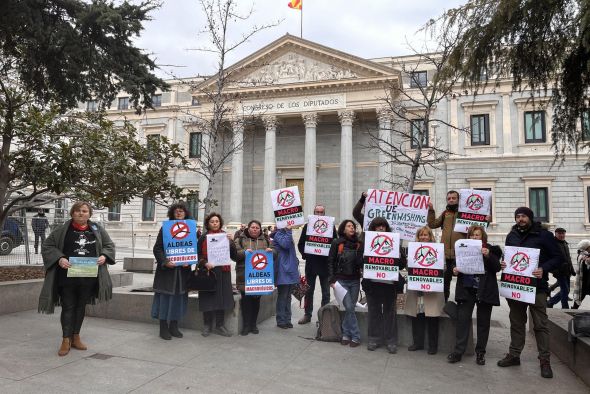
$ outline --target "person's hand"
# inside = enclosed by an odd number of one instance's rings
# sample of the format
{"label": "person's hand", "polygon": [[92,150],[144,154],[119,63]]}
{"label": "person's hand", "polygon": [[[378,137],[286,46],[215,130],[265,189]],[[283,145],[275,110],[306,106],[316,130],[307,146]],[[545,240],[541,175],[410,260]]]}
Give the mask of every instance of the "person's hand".
{"label": "person's hand", "polygon": [[492,218],[491,215],[487,215],[485,219],[486,219],[487,222],[491,222]]}
{"label": "person's hand", "polygon": [[67,258],[63,257],[58,260],[58,264],[61,268],[65,269],[69,269],[71,266],[71,264]]}
{"label": "person's hand", "polygon": [[459,272],[457,268],[458,267],[453,267],[453,275],[456,276],[457,276]]}
{"label": "person's hand", "polygon": [[434,208],[432,202],[429,202],[428,205],[428,209],[430,210],[434,210]]}
{"label": "person's hand", "polygon": [[482,254],[484,257],[488,257],[489,255],[489,249],[487,248],[482,248]]}
{"label": "person's hand", "polygon": [[170,260],[166,260],[165,267],[170,268],[175,268],[175,264],[174,263],[169,261]]}
{"label": "person's hand", "polygon": [[270,248],[266,248],[265,251],[267,252],[271,252],[274,251]]}
{"label": "person's hand", "polygon": [[187,267],[190,265],[188,263],[184,263],[183,266],[183,267]]}
{"label": "person's hand", "polygon": [[543,269],[539,267],[539,268],[536,269],[532,271],[532,275],[537,278],[539,279],[542,278],[543,274]]}
{"label": "person's hand", "polygon": [[335,283],[332,283],[331,282],[330,287],[334,289],[335,287]]}
{"label": "person's hand", "polygon": [[291,230],[292,230],[293,226],[292,225],[288,225],[287,224],[286,229]]}
{"label": "person's hand", "polygon": [[211,270],[215,267],[214,264],[210,263],[206,263],[205,266],[208,270]]}
{"label": "person's hand", "polygon": [[233,235],[229,233],[227,233],[227,237],[231,242],[233,239]]}
{"label": "person's hand", "polygon": [[502,260],[500,264],[501,265],[501,269],[504,270],[507,266],[506,262],[503,260]]}
{"label": "person's hand", "polygon": [[102,255],[98,257],[97,262],[98,265],[104,265],[106,261],[106,257],[103,255]]}
{"label": "person's hand", "polygon": [[250,253],[254,251],[250,248],[249,248],[245,250],[247,251],[245,252],[250,252]]}
{"label": "person's hand", "polygon": [[362,197],[366,198],[367,196],[367,192],[362,192]]}

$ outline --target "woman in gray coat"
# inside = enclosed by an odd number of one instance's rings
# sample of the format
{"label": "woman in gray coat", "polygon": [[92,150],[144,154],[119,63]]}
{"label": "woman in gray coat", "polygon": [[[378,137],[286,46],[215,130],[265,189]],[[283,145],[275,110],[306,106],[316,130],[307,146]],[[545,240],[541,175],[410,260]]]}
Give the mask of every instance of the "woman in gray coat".
{"label": "woman in gray coat", "polygon": [[[80,331],[85,315],[86,304],[95,302],[95,300],[104,301],[112,299],[112,284],[106,264],[115,264],[115,245],[105,230],[89,220],[92,214],[92,208],[88,202],[75,202],[70,211],[71,219],[53,231],[42,245],[42,254],[46,276],[40,296],[38,311],[44,313],[54,313],[54,305],[61,305],[62,342],[58,353],[60,357],[68,354],[71,347],[81,350],[86,350],[87,346],[80,340]],[[95,258],[98,266],[97,275],[93,276],[76,277],[67,273],[72,266],[70,260],[74,257]]]}

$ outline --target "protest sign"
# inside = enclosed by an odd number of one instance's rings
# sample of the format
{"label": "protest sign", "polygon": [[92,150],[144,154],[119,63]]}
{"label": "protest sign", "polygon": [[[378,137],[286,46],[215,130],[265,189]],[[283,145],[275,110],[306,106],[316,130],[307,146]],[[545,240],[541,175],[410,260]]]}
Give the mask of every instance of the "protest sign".
{"label": "protest sign", "polygon": [[268,295],[273,293],[274,287],[274,268],[273,254],[274,253],[262,250],[257,250],[253,251],[246,251],[245,256],[245,293],[248,295]]}
{"label": "protest sign", "polygon": [[395,259],[399,258],[400,238],[399,233],[366,231],[365,233],[364,254],[364,261],[363,278],[390,281],[399,281],[399,267],[395,265]]}
{"label": "protest sign", "polygon": [[334,217],[309,215],[308,220],[304,249],[305,254],[328,256],[331,244],[334,237]]}
{"label": "protest sign", "polygon": [[506,246],[504,251],[505,261],[508,266],[502,271],[500,285],[500,295],[506,298],[531,304],[535,304],[537,279],[531,274],[538,266],[540,250],[533,248]]}
{"label": "protest sign", "polygon": [[97,277],[98,271],[97,257],[69,257],[68,261],[70,262],[71,266],[67,271],[67,277]]}
{"label": "protest sign", "polygon": [[444,292],[444,287],[443,273],[445,260],[444,253],[444,244],[436,243],[410,242],[408,245],[408,270],[407,285],[409,290],[414,290],[426,292]]}
{"label": "protest sign", "polygon": [[456,266],[458,271],[464,274],[474,275],[477,274],[485,274],[484,262],[482,252],[482,240],[466,239],[460,239],[455,242],[455,248]]}
{"label": "protest sign", "polygon": [[215,266],[231,265],[229,240],[226,233],[217,233],[215,234],[207,234],[207,261]]}
{"label": "protest sign", "polygon": [[333,287],[335,299],[342,308],[344,306],[343,301],[348,291],[349,290],[345,289],[338,281],[334,283],[334,287]]}
{"label": "protest sign", "polygon": [[367,193],[367,197],[365,201],[363,229],[367,230],[370,222],[376,217],[382,217],[386,219],[390,225],[392,232],[399,233],[401,239],[410,240],[414,240],[417,229],[426,225],[427,221],[428,207],[430,200],[430,196],[413,194],[403,192],[374,189],[369,189]]}
{"label": "protest sign", "polygon": [[473,225],[478,225],[487,228],[488,224],[486,217],[490,214],[491,195],[492,195],[491,191],[472,189],[461,189],[460,193],[458,213],[455,223],[454,231],[463,233],[467,233],[469,227]]}
{"label": "protest sign", "polygon": [[162,237],[165,255],[168,260],[176,265],[181,265],[188,264],[190,265],[198,263],[197,248],[197,226],[195,220],[168,220],[163,222],[162,227]]}
{"label": "protest sign", "polygon": [[304,219],[302,206],[298,188],[297,186],[280,189],[271,191],[271,197],[277,230],[289,226],[304,225]]}

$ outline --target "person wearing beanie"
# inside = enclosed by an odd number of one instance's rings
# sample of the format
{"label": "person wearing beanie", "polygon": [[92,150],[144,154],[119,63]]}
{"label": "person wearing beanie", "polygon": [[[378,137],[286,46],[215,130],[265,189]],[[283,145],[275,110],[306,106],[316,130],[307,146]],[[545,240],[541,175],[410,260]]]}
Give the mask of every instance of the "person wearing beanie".
{"label": "person wearing beanie", "polygon": [[[510,310],[509,316],[510,320],[510,333],[511,339],[509,351],[503,359],[498,361],[498,366],[505,367],[520,365],[520,354],[524,347],[526,335],[527,308],[530,308],[540,362],[541,374],[543,378],[552,378],[553,374],[550,364],[550,347],[548,321],[547,313],[548,273],[561,265],[562,256],[556,241],[552,234],[543,228],[539,222],[534,222],[534,212],[529,207],[518,207],[515,212],[515,224],[506,237],[505,245],[539,249],[540,251],[538,268],[531,273],[537,278],[537,284],[535,304],[529,304],[519,301],[507,299]],[[506,268],[506,263],[502,261],[502,269]]]}

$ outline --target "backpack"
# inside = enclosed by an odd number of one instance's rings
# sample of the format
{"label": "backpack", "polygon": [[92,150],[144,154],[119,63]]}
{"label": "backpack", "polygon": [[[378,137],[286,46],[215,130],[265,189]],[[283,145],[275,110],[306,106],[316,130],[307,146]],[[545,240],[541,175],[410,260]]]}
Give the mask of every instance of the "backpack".
{"label": "backpack", "polygon": [[316,340],[330,342],[339,342],[342,337],[341,323],[340,312],[337,305],[332,304],[327,304],[318,309],[318,318]]}
{"label": "backpack", "polygon": [[590,337],[590,312],[584,312],[580,313],[576,313],[573,317],[568,323],[568,338],[569,342],[575,342],[578,337]]}

